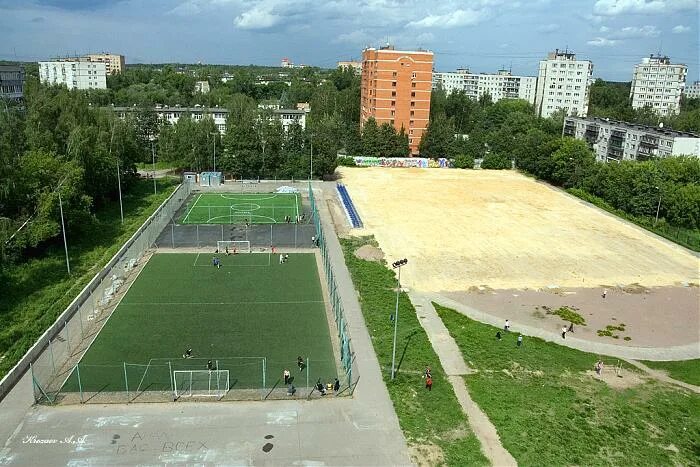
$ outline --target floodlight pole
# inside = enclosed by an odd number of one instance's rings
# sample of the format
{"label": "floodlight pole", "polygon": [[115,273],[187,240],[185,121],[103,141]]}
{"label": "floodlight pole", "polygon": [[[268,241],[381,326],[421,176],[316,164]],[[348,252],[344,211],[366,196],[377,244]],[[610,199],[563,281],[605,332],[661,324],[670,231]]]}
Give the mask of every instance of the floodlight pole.
{"label": "floodlight pole", "polygon": [[155,161],[155,150],[153,142],[151,142],[152,152],[153,175],[154,194],[157,194],[156,172]]}
{"label": "floodlight pole", "polygon": [[121,188],[120,175],[119,165],[119,161],[117,158],[117,168],[118,188],[119,198],[120,210],[121,222],[123,225],[124,221],[123,209],[122,198]]}
{"label": "floodlight pole", "polygon": [[311,136],[310,145],[310,174],[309,179],[310,181],[313,180],[313,135]]}
{"label": "floodlight pole", "polygon": [[660,209],[661,199],[661,191],[659,187],[658,186],[654,187],[659,191],[659,198],[657,206],[656,214],[655,219],[654,225],[655,227],[658,221]]}
{"label": "floodlight pole", "polygon": [[214,136],[213,149],[213,172],[216,172],[216,135],[219,133],[210,133],[210,135]]}
{"label": "floodlight pole", "polygon": [[71,275],[69,260],[67,245],[67,240],[63,212],[61,195],[59,190],[58,194],[59,196],[59,201],[61,221],[63,237],[66,260],[66,263],[68,275]]}
{"label": "floodlight pole", "polygon": [[404,259],[393,263],[393,267],[398,270],[397,286],[396,291],[396,297],[394,319],[394,332],[393,337],[392,360],[391,375],[391,379],[394,380],[395,376],[395,364],[396,344],[397,336],[398,314],[398,309],[400,289],[400,281],[401,267],[407,263],[407,259]]}

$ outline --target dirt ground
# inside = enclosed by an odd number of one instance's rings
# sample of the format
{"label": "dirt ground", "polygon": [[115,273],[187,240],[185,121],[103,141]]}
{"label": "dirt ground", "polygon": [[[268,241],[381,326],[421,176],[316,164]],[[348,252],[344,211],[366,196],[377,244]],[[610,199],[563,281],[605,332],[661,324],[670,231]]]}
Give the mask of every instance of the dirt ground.
{"label": "dirt ground", "polygon": [[[637,346],[682,345],[700,340],[699,291],[700,259],[691,253],[545,184],[511,171],[362,168],[340,168],[340,173],[364,223],[361,233],[374,235],[388,262],[405,257],[410,261],[402,270],[402,284],[417,291],[440,293],[487,312],[544,328],[561,329],[560,318],[539,318],[533,315],[536,306],[577,306],[589,324],[577,336],[611,343]],[[621,322],[627,325],[618,339],[597,337],[596,330]],[[605,287],[611,292],[603,304],[600,294]]]}
{"label": "dirt ground", "polygon": [[[700,340],[700,314],[698,308],[700,301],[700,287],[659,287],[644,290],[640,293],[626,291],[620,288],[609,288],[604,300],[601,288],[573,288],[542,291],[513,289],[454,292],[437,292],[449,298],[495,316],[558,333],[565,323],[559,316],[546,313],[545,306],[553,310],[563,306],[574,308],[586,321],[586,325],[576,325],[574,331],[574,337],[600,342],[637,347],[654,346],[670,346],[690,344]],[[597,335],[597,331],[609,325],[619,326],[625,324],[625,331],[612,331],[618,338]]]}

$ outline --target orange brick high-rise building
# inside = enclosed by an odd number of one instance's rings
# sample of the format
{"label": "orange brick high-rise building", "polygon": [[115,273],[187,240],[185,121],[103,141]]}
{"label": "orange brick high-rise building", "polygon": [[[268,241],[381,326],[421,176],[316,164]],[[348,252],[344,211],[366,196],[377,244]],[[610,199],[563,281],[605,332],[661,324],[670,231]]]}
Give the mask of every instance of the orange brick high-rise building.
{"label": "orange brick high-rise building", "polygon": [[429,120],[433,62],[433,53],[429,51],[399,51],[388,45],[379,49],[369,48],[363,50],[362,59],[361,103],[361,126],[371,117],[374,117],[378,125],[390,122],[399,132],[403,126],[408,135],[411,155],[418,155],[418,147]]}

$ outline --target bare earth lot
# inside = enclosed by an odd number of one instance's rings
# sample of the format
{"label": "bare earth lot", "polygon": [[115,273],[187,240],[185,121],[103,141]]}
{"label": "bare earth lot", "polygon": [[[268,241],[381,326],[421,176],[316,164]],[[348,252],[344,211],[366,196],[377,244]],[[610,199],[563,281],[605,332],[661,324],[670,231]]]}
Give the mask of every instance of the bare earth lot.
{"label": "bare earth lot", "polygon": [[[363,220],[366,233],[374,234],[388,262],[407,256],[409,263],[402,271],[402,285],[420,292],[440,293],[495,315],[508,314],[512,320],[520,320],[516,310],[531,324],[541,323],[542,328],[559,327],[559,321],[532,316],[537,305],[575,305],[590,324],[580,336],[622,345],[624,336],[632,337],[628,345],[645,346],[684,344],[698,341],[700,288],[687,285],[700,283],[700,259],[689,252],[546,185],[511,171],[471,171],[424,169],[342,168],[342,182],[346,184]],[[628,329],[619,339],[599,338],[595,333],[596,329],[623,321]],[[604,287],[615,292],[601,307],[598,299]],[[630,286],[636,293],[622,291]]]}

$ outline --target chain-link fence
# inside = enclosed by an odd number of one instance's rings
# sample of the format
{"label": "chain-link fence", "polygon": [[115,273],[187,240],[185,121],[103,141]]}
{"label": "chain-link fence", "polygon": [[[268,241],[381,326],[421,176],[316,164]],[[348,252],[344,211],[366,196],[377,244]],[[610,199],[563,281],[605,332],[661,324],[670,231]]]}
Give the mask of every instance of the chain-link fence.
{"label": "chain-link fence", "polygon": [[311,219],[316,231],[315,240],[315,246],[319,247],[321,253],[325,277],[327,282],[328,291],[330,296],[331,307],[338,335],[340,351],[340,359],[342,367],[345,373],[345,378],[348,382],[349,393],[352,394],[356,385],[359,380],[359,374],[355,362],[354,353],[351,347],[351,341],[348,330],[348,326],[338,288],[328,249],[326,243],[326,235],[323,229],[311,183],[309,183],[309,198],[311,206]]}
{"label": "chain-link fence", "polygon": [[327,368],[336,366],[335,362],[317,359],[312,356],[304,358],[301,362],[287,362],[272,360],[266,357],[180,358],[153,358],[146,365],[124,362],[107,365],[76,364],[68,371],[63,385],[59,390],[48,395],[53,403],[68,404],[91,404],[145,402],[166,402],[180,400],[221,400],[225,401],[303,398],[309,399],[327,396],[345,396],[352,393],[351,381],[345,378],[327,377]]}
{"label": "chain-link fence", "polygon": [[217,241],[249,241],[252,248],[268,248],[272,246],[279,248],[309,248],[313,247],[312,237],[316,236],[316,227],[312,223],[274,224],[260,225],[256,224],[248,225],[184,225],[170,222],[156,240],[156,247],[161,248],[217,248]]}
{"label": "chain-link fence", "polygon": [[158,236],[191,192],[191,185],[187,183],[179,186],[173,193],[146,221],[115,255],[101,272],[97,274],[63,313],[56,324],[45,334],[46,340],[45,349],[35,360],[30,363],[35,392],[35,401],[46,400],[51,402],[73,370],[78,361],[94,339],[118,303],[122,293],[128,283],[134,279],[140,263],[144,255],[152,246]]}

